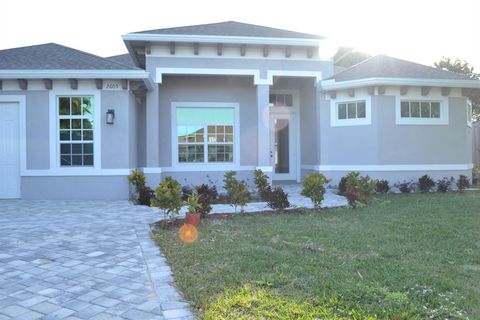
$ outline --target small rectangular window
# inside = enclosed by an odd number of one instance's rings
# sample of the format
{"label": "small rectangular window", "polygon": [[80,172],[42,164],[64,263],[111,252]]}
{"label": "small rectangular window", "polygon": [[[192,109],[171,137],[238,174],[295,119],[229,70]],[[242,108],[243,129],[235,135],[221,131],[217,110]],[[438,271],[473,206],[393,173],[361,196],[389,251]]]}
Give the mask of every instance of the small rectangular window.
{"label": "small rectangular window", "polygon": [[419,118],[420,116],[420,103],[418,102],[411,102],[410,105],[410,114],[412,118]]}
{"label": "small rectangular window", "polygon": [[346,116],[346,104],[342,103],[338,105],[338,119],[344,119],[348,118]]}
{"label": "small rectangular window", "polygon": [[269,103],[271,107],[293,107],[293,95],[291,94],[281,94],[273,93],[269,95]]}
{"label": "small rectangular window", "polygon": [[432,102],[431,105],[431,117],[434,118],[440,118],[440,103],[438,102]]}
{"label": "small rectangular window", "polygon": [[401,105],[401,116],[404,117],[410,117],[410,109],[409,102],[403,102],[402,100]]}
{"label": "small rectangular window", "polygon": [[401,101],[401,107],[400,114],[402,118],[421,118],[425,119],[434,118],[440,118],[441,114],[440,102],[432,101]]}
{"label": "small rectangular window", "polygon": [[366,118],[366,105],[365,101],[357,101],[353,102],[337,103],[337,119],[340,120]]}
{"label": "small rectangular window", "polygon": [[357,103],[357,118],[366,118],[366,105],[364,101],[362,101]]}
{"label": "small rectangular window", "polygon": [[59,150],[60,166],[68,167],[69,166],[94,166],[93,158],[94,154],[93,142],[94,134],[93,126],[94,122],[93,117],[93,107],[94,101],[92,96],[62,96],[57,99],[58,111],[57,118],[58,128]]}
{"label": "small rectangular window", "polygon": [[356,114],[356,103],[348,103],[347,112],[347,118],[350,119],[355,119],[357,117]]}
{"label": "small rectangular window", "polygon": [[425,118],[429,118],[430,116],[430,112],[431,108],[430,107],[430,103],[426,102],[421,102],[420,107],[420,117]]}

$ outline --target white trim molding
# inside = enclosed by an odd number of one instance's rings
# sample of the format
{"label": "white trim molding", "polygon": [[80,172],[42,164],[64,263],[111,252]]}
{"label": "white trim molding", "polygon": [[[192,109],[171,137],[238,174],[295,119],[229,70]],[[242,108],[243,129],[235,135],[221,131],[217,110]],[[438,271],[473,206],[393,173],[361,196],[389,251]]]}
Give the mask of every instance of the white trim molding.
{"label": "white trim molding", "polygon": [[[372,110],[371,96],[367,94],[363,95],[358,95],[354,97],[346,97],[335,99],[330,99],[330,126],[333,127],[347,126],[372,125]],[[338,119],[338,103],[360,102],[361,101],[365,101],[365,118]]]}
{"label": "white trim molding", "polygon": [[158,42],[198,43],[207,43],[242,44],[273,45],[311,46],[319,46],[322,39],[318,38],[281,38],[259,37],[226,36],[206,35],[183,35],[161,34],[135,33],[130,33],[121,36],[124,41],[135,41]]}
{"label": "white trim molding", "polygon": [[203,164],[199,165],[189,165],[174,167],[162,167],[162,173],[173,172],[216,172],[237,171],[251,171],[255,170],[256,166],[250,166],[228,165],[210,165]]}
{"label": "white trim molding", "polygon": [[322,79],[322,72],[318,71],[285,70],[267,70],[267,78],[260,78],[260,69],[234,69],[212,68],[156,68],[155,77],[155,82],[161,84],[163,81],[163,75],[171,74],[174,75],[223,75],[246,76],[253,76],[255,86],[256,85],[273,85],[273,76],[294,77],[311,77],[315,78],[315,86],[319,86]]}
{"label": "white trim molding", "polygon": [[295,77],[314,77],[315,79],[315,85],[316,87],[320,86],[320,85],[322,78],[322,72],[318,71],[309,71],[287,70],[267,70],[267,80],[269,85],[273,85],[273,78],[274,76]]}
{"label": "white trim molding", "polygon": [[247,76],[253,76],[255,85],[260,84],[268,84],[266,79],[260,79],[260,71],[257,69],[233,69],[211,68],[156,68],[155,82],[161,84],[163,81],[163,74],[186,75],[224,75]]}
{"label": "white trim molding", "polygon": [[30,169],[21,171],[21,176],[26,177],[36,177],[43,176],[41,177],[52,176],[127,176],[131,174],[131,169],[106,169],[84,168],[63,168],[59,169]]}
{"label": "white trim molding", "polygon": [[472,103],[468,98],[467,103],[467,126],[471,128],[473,124],[473,108]]}
{"label": "white trim molding", "polygon": [[115,79],[142,80],[149,90],[153,89],[154,83],[150,75],[150,73],[143,70],[0,70],[0,79],[42,79],[46,78],[51,79]]}
{"label": "white trim molding", "polygon": [[395,165],[302,165],[302,169],[318,171],[340,171],[344,172],[357,171],[444,171],[465,170],[469,170],[473,168],[473,164],[406,164],[402,165],[399,164]]}
{"label": "white trim molding", "polygon": [[335,90],[371,86],[404,86],[402,85],[411,86],[431,86],[444,87],[467,88],[480,88],[480,81],[476,80],[430,79],[408,78],[380,78],[365,78],[356,80],[342,81],[337,82],[333,79],[325,80],[321,81],[321,88],[324,90]]}
{"label": "white trim molding", "polygon": [[[448,97],[436,96],[431,96],[408,95],[403,96],[395,96],[395,121],[397,125],[449,125],[449,110]],[[401,101],[436,102],[440,102],[440,118],[423,118],[401,117]]]}
{"label": "white trim molding", "polygon": [[143,167],[145,168],[141,168],[142,172],[146,174],[158,174],[162,173],[162,168],[158,167]]}
{"label": "white trim molding", "polygon": [[27,137],[26,130],[26,95],[0,95],[0,102],[13,102],[19,104],[19,148],[20,155],[19,153],[20,165],[20,175],[26,170],[27,166],[27,158],[26,135]]}
{"label": "white trim molding", "polygon": [[253,169],[258,170],[260,170],[265,173],[272,173],[273,171],[273,167],[271,166],[258,166]]}

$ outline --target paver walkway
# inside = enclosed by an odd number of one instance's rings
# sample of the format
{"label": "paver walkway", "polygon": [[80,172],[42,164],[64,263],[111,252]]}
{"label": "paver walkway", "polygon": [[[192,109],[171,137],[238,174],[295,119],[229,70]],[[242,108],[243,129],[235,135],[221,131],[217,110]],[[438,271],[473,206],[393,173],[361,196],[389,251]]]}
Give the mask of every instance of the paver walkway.
{"label": "paver walkway", "polygon": [[95,320],[108,319],[193,319],[190,308],[172,284],[173,280],[171,272],[159,250],[149,238],[149,224],[162,217],[158,209],[132,205],[125,201],[50,201],[0,200],[0,320],[11,319],[91,319]]}

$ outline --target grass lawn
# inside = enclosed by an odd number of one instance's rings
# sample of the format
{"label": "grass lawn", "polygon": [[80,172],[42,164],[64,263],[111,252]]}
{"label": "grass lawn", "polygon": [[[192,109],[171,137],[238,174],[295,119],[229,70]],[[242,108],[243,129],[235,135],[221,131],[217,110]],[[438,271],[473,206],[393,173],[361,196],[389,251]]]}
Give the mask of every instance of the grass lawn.
{"label": "grass lawn", "polygon": [[156,228],[155,238],[173,271],[177,284],[196,309],[199,317],[207,319],[225,318],[238,319],[274,318],[331,319],[365,319],[369,317],[383,319],[480,319],[480,192],[469,192],[462,194],[408,194],[377,196],[372,206],[352,210],[347,208],[266,215],[244,215],[204,219],[199,229],[199,240],[192,244],[184,244],[178,239],[177,229],[167,230]]}

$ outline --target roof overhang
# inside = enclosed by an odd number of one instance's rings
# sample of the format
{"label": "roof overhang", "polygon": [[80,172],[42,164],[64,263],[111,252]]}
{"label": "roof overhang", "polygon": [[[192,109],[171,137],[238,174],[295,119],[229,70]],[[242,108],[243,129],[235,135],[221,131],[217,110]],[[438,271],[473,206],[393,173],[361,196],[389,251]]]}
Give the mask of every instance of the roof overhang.
{"label": "roof overhang", "polygon": [[307,46],[318,46],[322,39],[310,38],[280,38],[258,37],[223,36],[207,35],[181,35],[159,34],[140,34],[130,33],[122,36],[123,41],[134,41],[157,42],[197,43],[212,43],[235,44],[275,45]]}
{"label": "roof overhang", "polygon": [[465,80],[443,79],[430,79],[408,78],[364,78],[366,79],[361,79],[345,81],[336,81],[333,79],[325,80],[321,81],[321,88],[326,91],[371,86],[428,86],[445,87],[468,88],[480,88],[480,81],[476,80]]}
{"label": "roof overhang", "polygon": [[146,86],[150,91],[155,85],[150,73],[143,70],[0,70],[0,80],[11,79],[122,79],[143,81]]}

